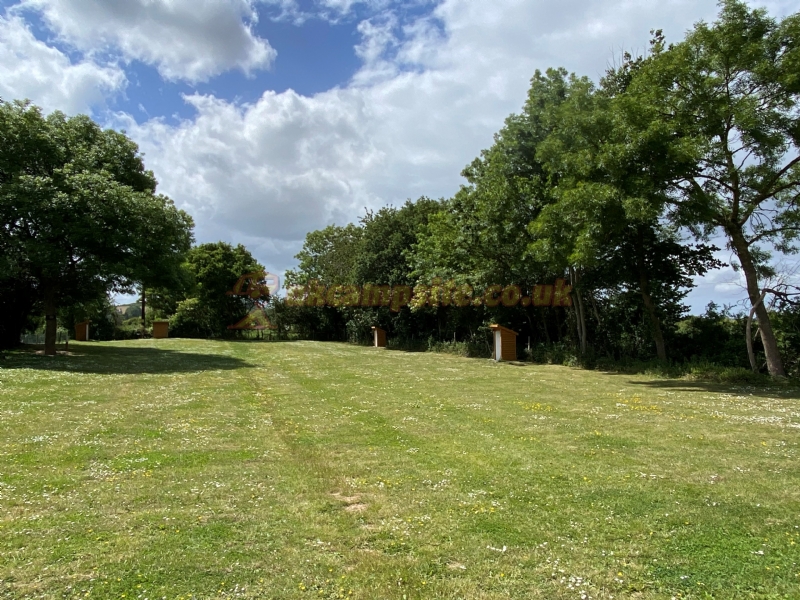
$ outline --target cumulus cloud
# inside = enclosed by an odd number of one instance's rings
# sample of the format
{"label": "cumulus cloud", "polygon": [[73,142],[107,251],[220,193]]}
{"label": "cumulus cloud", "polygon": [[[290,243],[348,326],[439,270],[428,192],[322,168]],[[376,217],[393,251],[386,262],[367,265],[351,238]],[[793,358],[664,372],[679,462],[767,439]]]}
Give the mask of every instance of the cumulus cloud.
{"label": "cumulus cloud", "polygon": [[369,118],[365,104],[359,96],[342,90],[335,90],[324,94],[325,98],[307,98],[290,91],[280,94],[268,92],[254,105],[237,106],[213,97],[196,95],[185,98],[197,111],[197,117],[174,126],[157,119],[138,126],[130,117],[120,115],[117,125],[125,128],[140,144],[147,157],[148,167],[157,169],[162,189],[197,217],[199,239],[259,239],[265,248],[285,248],[277,254],[288,261],[308,231],[335,222],[347,222],[358,210],[358,203],[373,205],[380,201],[371,195],[364,177],[382,158],[363,125]]}
{"label": "cumulus cloud", "polygon": [[[312,16],[331,19],[358,14],[357,5],[373,11],[357,27],[361,38],[353,49],[363,65],[349,83],[307,98],[290,90],[282,93],[266,92],[256,102],[245,104],[212,96],[190,95],[184,99],[197,111],[195,117],[178,122],[157,118],[139,124],[130,115],[118,114],[114,125],[126,128],[146,154],[146,164],[158,174],[162,190],[195,215],[199,240],[244,241],[271,270],[281,271],[290,265],[307,232],[334,222],[342,224],[357,218],[364,208],[403,203],[406,198],[451,196],[460,186],[460,170],[488,145],[508,114],[521,108],[534,70],[560,66],[596,79],[622,50],[645,51],[651,28],[663,28],[669,41],[678,41],[696,20],[713,20],[717,12],[716,0],[563,0],[556,4],[543,0],[441,0],[424,16],[411,17],[385,0],[319,0],[304,14],[295,0],[25,0],[26,7],[36,7],[55,33],[91,57],[116,48],[123,57],[155,64],[166,78],[200,80],[234,67],[248,71],[267,66],[275,51],[251,32],[257,6],[299,23]],[[91,60],[73,65],[63,53],[36,41],[21,21],[11,18],[0,22],[0,74],[0,91],[24,84],[23,72],[43,73],[29,78],[43,89],[25,93],[43,105],[77,110],[125,82],[118,67],[99,67]],[[723,285],[729,271],[702,282],[710,295],[734,290]],[[772,14],[786,14],[788,0],[768,0]],[[20,57],[33,57],[20,67]]]}
{"label": "cumulus cloud", "polygon": [[465,0],[444,0],[428,15],[404,22],[389,11],[360,23],[361,40],[356,49],[364,66],[348,85],[306,98],[290,90],[280,94],[268,92],[253,104],[238,104],[209,96],[186,97],[198,115],[175,126],[159,119],[138,125],[131,120],[125,125],[147,153],[147,164],[161,177],[162,189],[196,214],[200,239],[261,240],[261,248],[273,248],[277,254],[260,256],[274,269],[288,267],[306,232],[333,222],[341,224],[356,219],[366,206],[372,208],[425,195],[436,197],[453,195],[462,181],[459,173],[491,140],[507,116],[522,106],[533,71],[557,65],[597,78],[620,49],[645,49],[651,28],[663,28],[671,40],[679,40],[695,20],[713,18],[717,9],[715,0],[638,0],[591,2],[584,0],[564,0],[556,5],[542,0],[497,0],[488,4]]}
{"label": "cumulus cloud", "polygon": [[253,0],[24,0],[20,6],[39,11],[50,29],[57,33],[61,39],[86,52],[108,51],[120,53],[127,60],[137,60],[156,66],[162,76],[170,80],[202,81],[236,67],[247,73],[268,67],[277,54],[267,41],[256,36],[251,27],[258,19]]}
{"label": "cumulus cloud", "polygon": [[102,103],[108,95],[121,90],[126,85],[126,77],[118,66],[101,66],[88,59],[74,63],[62,52],[36,39],[24,21],[18,16],[0,17],[0,97],[6,100],[21,99],[31,99],[48,112],[58,109],[69,113],[90,112],[92,107]]}

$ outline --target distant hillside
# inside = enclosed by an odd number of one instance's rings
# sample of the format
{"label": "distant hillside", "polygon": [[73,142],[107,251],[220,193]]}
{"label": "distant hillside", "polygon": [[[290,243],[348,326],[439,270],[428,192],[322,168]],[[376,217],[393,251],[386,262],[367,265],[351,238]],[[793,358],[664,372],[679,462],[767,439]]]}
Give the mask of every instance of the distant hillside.
{"label": "distant hillside", "polygon": [[141,316],[141,305],[138,303],[132,303],[130,304],[116,305],[115,308],[118,314],[125,319],[135,318]]}

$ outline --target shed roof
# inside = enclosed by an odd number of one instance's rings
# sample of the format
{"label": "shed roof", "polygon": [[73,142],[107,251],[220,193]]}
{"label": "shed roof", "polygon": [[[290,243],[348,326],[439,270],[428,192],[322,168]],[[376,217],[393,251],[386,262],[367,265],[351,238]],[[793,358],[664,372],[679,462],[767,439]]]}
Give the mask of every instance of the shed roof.
{"label": "shed roof", "polygon": [[498,330],[510,333],[516,336],[520,334],[510,329],[500,325],[496,324],[493,324],[488,327],[493,330]]}

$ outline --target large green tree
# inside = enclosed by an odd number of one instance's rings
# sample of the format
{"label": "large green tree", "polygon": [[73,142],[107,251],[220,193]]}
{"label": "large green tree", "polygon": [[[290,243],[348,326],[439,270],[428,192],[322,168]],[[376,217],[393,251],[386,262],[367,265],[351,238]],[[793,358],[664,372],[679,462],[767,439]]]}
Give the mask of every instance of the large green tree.
{"label": "large green tree", "polygon": [[202,244],[194,247],[187,253],[183,267],[185,274],[183,278],[187,296],[178,303],[172,323],[176,335],[191,337],[222,337],[228,333],[228,326],[234,325],[245,317],[253,306],[253,301],[241,296],[230,294],[240,278],[253,273],[263,273],[265,269],[242,244],[234,246],[224,242]]}
{"label": "large green tree", "polygon": [[617,125],[624,134],[624,142],[610,146],[606,159],[635,166],[643,176],[664,184],[665,194],[659,197],[676,223],[690,227],[700,236],[721,230],[737,258],[746,281],[748,295],[758,319],[769,372],[777,377],[785,374],[768,311],[760,299],[759,268],[773,248],[783,252],[795,252],[800,225],[800,113],[798,103],[800,88],[800,15],[795,14],[779,21],[769,17],[763,9],[751,9],[741,0],[723,0],[718,18],[713,24],[698,23],[682,42],[668,47],[658,35],[654,41],[652,55],[634,72],[629,88],[614,101],[619,111]]}
{"label": "large green tree", "polygon": [[420,234],[431,216],[441,210],[442,202],[422,197],[413,202],[409,200],[400,208],[390,206],[382,208],[376,212],[369,211],[359,222],[363,231],[353,271],[355,282],[359,285],[373,284],[382,285],[414,285],[415,281],[412,275],[413,268],[410,253],[414,245],[418,243]]}
{"label": "large green tree", "polygon": [[162,281],[165,274],[173,271],[181,254],[191,246],[193,222],[187,213],[177,210],[170,198],[155,193],[156,181],[152,173],[146,170],[137,146],[123,133],[102,129],[87,116],[68,117],[58,112],[44,116],[39,108],[24,102],[0,104],[0,245],[10,258],[0,277],[32,281],[46,318],[45,353],[55,355],[56,317],[59,307],[100,297],[112,288],[126,289],[138,282]]}
{"label": "large green tree", "polygon": [[354,283],[355,267],[358,258],[363,231],[361,227],[351,223],[345,226],[331,225],[321,230],[313,231],[307,235],[302,249],[295,257],[299,262],[297,269],[286,271],[286,285],[303,285],[314,279],[325,285],[345,285]]}
{"label": "large green tree", "polygon": [[612,100],[625,90],[630,73],[638,63],[629,58],[623,67],[609,72],[598,89],[589,79],[569,76],[563,70],[547,72],[550,79],[561,79],[564,99],[542,114],[550,132],[538,146],[536,154],[551,186],[550,201],[544,206],[531,224],[533,256],[571,270],[576,285],[575,296],[580,320],[585,321],[583,295],[598,290],[629,290],[639,294],[659,360],[667,360],[663,318],[666,313],[674,314],[691,285],[691,278],[719,265],[706,246],[692,247],[682,245],[677,231],[660,221],[658,204],[664,188],[641,176],[638,167],[606,160],[605,151],[610,144],[622,142],[611,108]]}

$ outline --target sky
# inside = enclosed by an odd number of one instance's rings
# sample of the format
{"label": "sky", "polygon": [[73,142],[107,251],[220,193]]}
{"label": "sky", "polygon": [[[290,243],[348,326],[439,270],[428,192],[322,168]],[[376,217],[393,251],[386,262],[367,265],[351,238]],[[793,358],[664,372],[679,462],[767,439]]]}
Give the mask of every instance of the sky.
{"label": "sky", "polygon": [[[534,70],[561,67],[596,80],[621,52],[646,50],[650,29],[663,29],[668,41],[679,41],[694,22],[714,20],[718,8],[715,0],[377,0],[0,0],[0,97],[6,100],[28,98],[47,112],[87,113],[103,126],[124,130],[138,143],[163,192],[195,218],[197,242],[243,243],[270,272],[280,274],[293,265],[307,233],[331,224],[354,222],[368,209],[403,204],[407,199],[451,197],[465,181],[458,175],[491,141],[509,114],[520,111]],[[700,279],[686,301],[697,314],[710,302],[730,305],[745,297],[739,274],[727,267]],[[750,2],[780,17],[800,10],[800,0],[766,0]],[[731,253],[723,249],[717,256],[728,263]]]}

